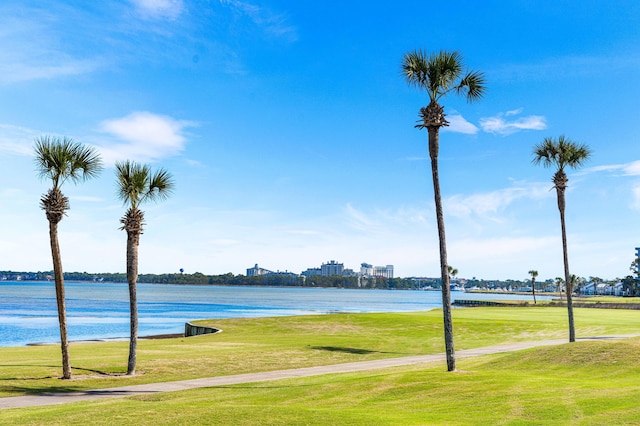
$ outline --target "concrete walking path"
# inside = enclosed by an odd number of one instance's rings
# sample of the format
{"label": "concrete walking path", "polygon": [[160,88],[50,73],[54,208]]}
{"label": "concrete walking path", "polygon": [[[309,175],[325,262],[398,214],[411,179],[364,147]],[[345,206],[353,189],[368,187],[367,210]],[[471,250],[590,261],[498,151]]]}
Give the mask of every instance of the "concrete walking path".
{"label": "concrete walking path", "polygon": [[[270,381],[330,374],[356,372],[417,364],[445,361],[445,353],[439,354],[421,355],[312,367],[224,376],[169,382],[163,382],[75,392],[43,394],[0,398],[0,409],[29,407],[60,404],[109,398],[119,398],[137,395],[186,390],[191,389]],[[568,343],[567,339],[549,340],[526,342],[492,346],[456,351],[456,359],[492,354],[509,352],[544,346],[558,345]],[[634,334],[581,338],[577,341],[620,339],[639,336]]]}

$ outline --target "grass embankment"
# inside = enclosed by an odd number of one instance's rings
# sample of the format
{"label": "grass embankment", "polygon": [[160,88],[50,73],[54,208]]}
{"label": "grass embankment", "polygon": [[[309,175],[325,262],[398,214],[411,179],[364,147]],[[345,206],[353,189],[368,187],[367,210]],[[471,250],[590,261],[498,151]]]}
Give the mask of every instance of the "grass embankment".
{"label": "grass embankment", "polygon": [[[365,373],[332,375],[275,382],[204,389],[133,398],[1,411],[3,423],[36,424],[425,424],[435,423],[462,424],[550,423],[621,424],[640,421],[637,401],[640,396],[640,338],[621,342],[587,342],[458,361],[459,373],[445,373],[443,365],[398,368]],[[224,333],[194,338],[139,342],[139,365],[144,374],[134,378],[83,379],[66,382],[53,378],[59,375],[58,347],[0,348],[0,374],[3,396],[64,390],[75,390],[287,368],[437,352],[443,352],[440,311],[426,313],[338,315],[307,317],[228,320],[202,323],[223,327]],[[457,350],[516,341],[566,337],[566,311],[562,309],[479,308],[453,311]],[[578,337],[640,332],[640,316],[632,311],[577,309],[576,318]],[[92,370],[116,373],[125,370],[127,343],[72,344],[72,361],[77,375]]]}

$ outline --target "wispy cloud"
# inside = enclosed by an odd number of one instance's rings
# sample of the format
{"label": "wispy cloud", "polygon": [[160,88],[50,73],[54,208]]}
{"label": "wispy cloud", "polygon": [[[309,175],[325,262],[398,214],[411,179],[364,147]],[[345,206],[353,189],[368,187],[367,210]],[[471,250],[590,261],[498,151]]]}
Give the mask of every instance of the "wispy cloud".
{"label": "wispy cloud", "polygon": [[375,209],[369,212],[365,212],[356,208],[351,204],[347,204],[344,210],[347,224],[351,228],[373,234],[374,233],[389,232],[389,230],[407,227],[421,226],[427,223],[430,223],[427,217],[430,213],[429,210],[413,207],[400,206],[392,209]]}
{"label": "wispy cloud", "polygon": [[0,42],[3,47],[0,51],[0,84],[6,84],[34,80],[73,76],[95,71],[103,66],[102,60],[94,55],[87,57],[81,57],[63,49],[63,43],[59,43],[56,28],[60,23],[58,19],[47,13],[31,10],[28,16],[12,16],[9,11],[0,10],[0,16],[6,13],[8,16],[0,17]]}
{"label": "wispy cloud", "polygon": [[542,130],[547,128],[545,116],[534,115],[512,119],[508,118],[522,114],[522,108],[514,110],[508,111],[504,113],[500,113],[492,117],[480,118],[480,125],[483,131],[490,133],[504,135],[508,135],[525,130]]}
{"label": "wispy cloud", "polygon": [[371,230],[378,226],[378,222],[374,219],[370,217],[363,212],[356,209],[350,204],[346,204],[345,210],[348,221],[353,228],[360,230]]}
{"label": "wispy cloud", "polygon": [[182,0],[131,0],[138,12],[143,18],[176,20],[176,18],[180,16],[183,11],[184,7]]}
{"label": "wispy cloud", "polygon": [[513,187],[501,189],[493,191],[468,195],[454,195],[444,200],[444,204],[448,214],[457,217],[467,217],[474,216],[492,220],[496,219],[495,215],[517,200],[525,198],[530,199],[539,199],[549,196],[549,183],[528,183],[526,184],[519,184]]}
{"label": "wispy cloud", "polygon": [[33,142],[35,138],[41,134],[41,132],[32,129],[6,124],[0,124],[0,151],[3,151],[20,155],[33,155]]}
{"label": "wispy cloud", "polygon": [[534,63],[517,63],[505,64],[495,69],[493,73],[498,80],[522,80],[526,81],[554,79],[581,76],[606,75],[610,77],[612,73],[636,69],[640,66],[640,58],[636,55],[629,55],[625,50],[624,54],[613,56],[609,54],[600,56],[594,55],[574,55],[550,57],[542,60],[538,60]]}
{"label": "wispy cloud", "polygon": [[99,61],[89,59],[85,60],[73,58],[60,52],[50,51],[46,55],[24,56],[20,54],[15,55],[11,58],[6,57],[0,60],[0,83],[13,83],[25,81],[75,76],[92,72],[101,67],[101,65]]}
{"label": "wispy cloud", "polygon": [[604,165],[592,167],[588,168],[584,170],[585,173],[594,172],[616,172],[620,173],[625,176],[640,176],[640,160],[638,160],[627,163],[608,165]]}
{"label": "wispy cloud", "polygon": [[117,160],[128,159],[139,161],[154,161],[179,154],[183,151],[187,141],[185,134],[185,128],[197,125],[193,122],[178,120],[171,117],[142,111],[132,113],[125,117],[103,121],[99,127],[100,131],[111,136],[113,141],[103,142],[99,147],[107,164],[111,164]]}
{"label": "wispy cloud", "polygon": [[288,24],[286,15],[280,13],[275,13],[268,9],[248,2],[237,0],[220,0],[221,4],[229,7],[241,15],[246,17],[267,34],[274,37],[285,39],[292,42],[297,40],[297,33],[296,28]]}

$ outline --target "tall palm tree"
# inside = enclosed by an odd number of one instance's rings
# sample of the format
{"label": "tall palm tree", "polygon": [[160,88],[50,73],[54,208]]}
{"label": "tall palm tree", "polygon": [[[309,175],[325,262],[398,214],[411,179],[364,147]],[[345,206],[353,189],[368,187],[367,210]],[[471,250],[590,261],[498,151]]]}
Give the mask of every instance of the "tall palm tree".
{"label": "tall palm tree", "polygon": [[550,138],[546,138],[539,144],[534,147],[534,153],[533,164],[541,164],[546,167],[555,167],[556,171],[553,176],[552,181],[557,193],[557,203],[560,214],[565,278],[567,301],[569,328],[569,342],[575,342],[575,330],[572,301],[573,283],[569,269],[565,217],[565,193],[567,186],[568,178],[565,172],[566,167],[577,168],[584,164],[589,158],[591,154],[590,148],[586,145],[574,142],[563,136],[561,136],[556,139]]}
{"label": "tall palm tree", "polygon": [[534,301],[534,304],[537,304],[535,294],[535,284],[536,278],[538,275],[538,271],[534,270],[531,270],[527,272],[531,275],[532,288],[532,292]]}
{"label": "tall palm tree", "polygon": [[37,171],[41,178],[51,179],[52,187],[40,200],[40,207],[45,211],[49,226],[49,233],[53,264],[58,316],[61,341],[63,379],[70,379],[71,375],[66,318],[65,293],[62,263],[58,239],[58,224],[66,214],[70,207],[68,198],[61,193],[61,186],[68,180],[77,183],[96,176],[101,172],[102,165],[99,155],[94,149],[75,142],[71,138],[62,138],[43,136],[36,139],[34,148]]}
{"label": "tall palm tree", "polygon": [[127,375],[135,375],[138,332],[137,293],[136,288],[138,273],[138,247],[144,224],[144,213],[139,209],[140,205],[148,201],[157,201],[166,199],[172,192],[174,185],[172,177],[166,170],[162,169],[153,172],[149,166],[126,160],[115,164],[117,181],[118,197],[129,207],[125,214],[120,221],[123,225],[121,229],[127,231],[127,279],[129,288],[130,304],[130,344],[127,371]]}
{"label": "tall palm tree", "polygon": [[415,86],[426,91],[429,97],[429,103],[427,107],[421,108],[419,113],[420,119],[415,127],[419,129],[427,129],[433,182],[437,224],[438,230],[442,287],[444,330],[447,364],[448,371],[455,371],[455,356],[452,321],[451,316],[450,285],[447,260],[446,239],[438,170],[439,132],[440,128],[449,124],[445,118],[444,107],[440,105],[440,99],[452,92],[463,96],[470,102],[481,98],[485,90],[485,82],[483,74],[478,72],[464,72],[463,56],[457,52],[441,51],[437,53],[428,54],[420,49],[403,55],[402,70],[408,84]]}

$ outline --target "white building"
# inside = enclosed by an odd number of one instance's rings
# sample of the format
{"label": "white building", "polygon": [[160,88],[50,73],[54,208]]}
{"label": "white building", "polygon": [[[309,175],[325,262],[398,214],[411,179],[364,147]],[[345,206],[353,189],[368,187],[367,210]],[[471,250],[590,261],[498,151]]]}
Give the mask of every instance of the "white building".
{"label": "white building", "polygon": [[379,266],[374,266],[370,264],[366,263],[361,263],[360,275],[363,277],[372,278],[376,277],[381,278],[393,278],[394,274],[394,269],[393,265]]}
{"label": "white building", "polygon": [[253,268],[249,268],[248,267],[246,276],[248,277],[253,276],[258,276],[270,274],[272,274],[275,272],[262,268],[259,267],[257,263]]}

